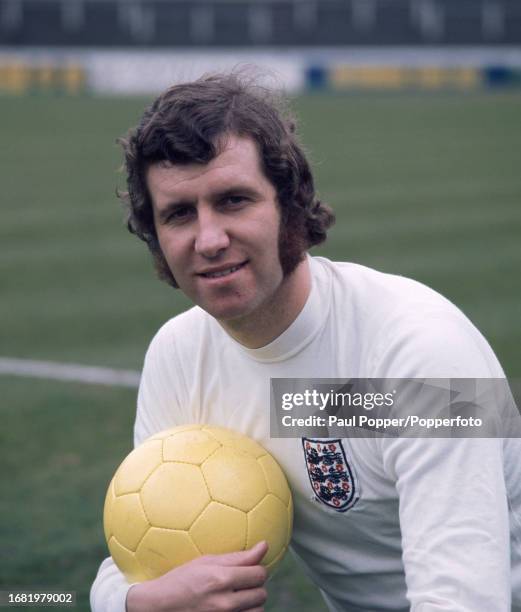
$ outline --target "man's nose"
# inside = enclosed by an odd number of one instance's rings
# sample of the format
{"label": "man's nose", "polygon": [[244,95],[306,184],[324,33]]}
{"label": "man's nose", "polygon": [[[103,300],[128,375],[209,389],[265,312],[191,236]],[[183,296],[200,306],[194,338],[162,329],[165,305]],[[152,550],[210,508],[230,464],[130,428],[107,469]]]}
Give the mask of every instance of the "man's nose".
{"label": "man's nose", "polygon": [[230,242],[224,218],[214,211],[204,210],[200,210],[198,215],[197,234],[195,240],[195,249],[196,253],[208,258],[214,258],[217,256],[229,246]]}

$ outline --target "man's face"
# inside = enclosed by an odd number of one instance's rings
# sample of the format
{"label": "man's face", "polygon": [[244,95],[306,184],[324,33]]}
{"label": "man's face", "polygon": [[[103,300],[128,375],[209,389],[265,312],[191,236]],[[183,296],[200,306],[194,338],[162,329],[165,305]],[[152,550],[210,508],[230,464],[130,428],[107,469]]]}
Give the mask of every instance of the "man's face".
{"label": "man's face", "polygon": [[263,315],[263,311],[277,304],[277,296],[284,279],[279,257],[278,243],[280,214],[275,188],[263,174],[257,149],[252,139],[230,135],[222,152],[207,164],[174,165],[165,162],[152,165],[147,172],[147,182],[153,205],[155,225],[160,246],[167,263],[181,290],[195,303],[216,318],[224,322]]}

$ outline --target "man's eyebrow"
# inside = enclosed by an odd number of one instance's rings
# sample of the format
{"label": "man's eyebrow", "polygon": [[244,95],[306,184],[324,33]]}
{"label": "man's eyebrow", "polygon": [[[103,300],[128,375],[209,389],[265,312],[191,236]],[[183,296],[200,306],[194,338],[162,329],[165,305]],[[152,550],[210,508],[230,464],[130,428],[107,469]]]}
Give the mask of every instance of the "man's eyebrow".
{"label": "man's eyebrow", "polygon": [[243,195],[251,197],[260,197],[260,192],[253,187],[245,184],[238,184],[226,188],[222,190],[218,190],[213,194],[212,198],[214,201],[218,201],[223,200],[230,196]]}

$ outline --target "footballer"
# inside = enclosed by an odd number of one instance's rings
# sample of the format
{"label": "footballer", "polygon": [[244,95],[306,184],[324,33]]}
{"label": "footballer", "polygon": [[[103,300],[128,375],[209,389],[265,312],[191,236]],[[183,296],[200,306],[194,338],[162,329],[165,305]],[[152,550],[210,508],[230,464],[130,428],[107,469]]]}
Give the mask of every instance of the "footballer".
{"label": "footballer", "polygon": [[[158,431],[182,424],[203,423],[235,429],[257,440],[276,458],[289,480],[295,507],[292,551],[333,612],[509,612],[521,607],[521,479],[518,438],[346,438],[331,440],[270,438],[269,415],[271,378],[504,378],[503,371],[487,341],[456,306],[423,284],[347,262],[335,262],[308,254],[311,247],[323,242],[334,219],[331,209],[316,197],[311,169],[295,133],[295,123],[261,87],[236,75],[218,74],[169,88],[146,109],[139,123],[122,142],[127,173],[128,228],[148,245],[160,278],[189,297],[195,306],[164,323],[152,340],[144,362],[135,423],[135,446]],[[197,559],[152,580],[129,585],[110,557],[103,562],[90,592],[93,612],[262,610],[266,599],[266,572],[261,564],[267,545],[261,542],[251,550]],[[337,463],[336,487],[313,485],[323,473],[332,452]]]}

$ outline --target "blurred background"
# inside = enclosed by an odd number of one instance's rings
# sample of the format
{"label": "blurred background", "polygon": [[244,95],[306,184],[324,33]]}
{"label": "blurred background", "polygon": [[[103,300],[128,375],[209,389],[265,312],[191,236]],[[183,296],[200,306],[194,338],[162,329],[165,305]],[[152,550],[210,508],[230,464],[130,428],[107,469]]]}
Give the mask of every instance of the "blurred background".
{"label": "blurred background", "polygon": [[[106,550],[101,523],[104,494],[112,473],[131,447],[137,380],[148,341],[163,322],[189,305],[180,294],[156,281],[145,246],[126,232],[115,192],[124,182],[116,139],[137,121],[144,107],[163,87],[213,71],[255,65],[270,85],[285,90],[298,119],[301,136],[312,162],[320,195],[336,209],[338,219],[329,241],[317,253],[412,277],[443,293],[466,313],[492,344],[515,390],[519,391],[521,328],[521,172],[521,3],[511,0],[0,0],[0,289],[0,467],[2,491],[0,498],[0,589],[9,586],[60,588],[78,592],[78,610],[88,610],[88,590]],[[289,557],[271,583],[268,610],[324,610],[319,595]]]}

